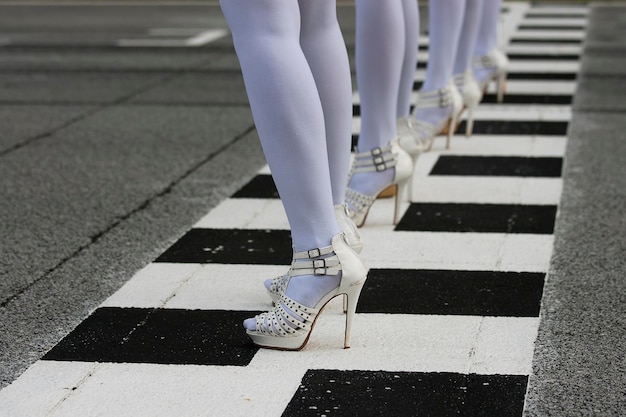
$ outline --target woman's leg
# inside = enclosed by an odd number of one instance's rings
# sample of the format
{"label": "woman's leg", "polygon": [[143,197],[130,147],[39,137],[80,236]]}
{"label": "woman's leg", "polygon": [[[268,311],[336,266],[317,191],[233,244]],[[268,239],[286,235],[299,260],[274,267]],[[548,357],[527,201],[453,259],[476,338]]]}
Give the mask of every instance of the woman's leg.
{"label": "woman's leg", "polygon": [[465,0],[431,0],[429,3],[429,54],[426,75],[421,91],[429,92],[446,86],[453,74],[453,69],[457,46],[461,30],[465,8]]}
{"label": "woman's leg", "polygon": [[348,56],[344,40],[337,21],[335,0],[299,0],[302,22],[300,42],[316,83],[324,115],[327,149],[334,205],[342,204],[344,200],[350,163],[352,124],[352,88]]}
{"label": "woman's leg", "polygon": [[[358,150],[362,152],[385,146],[397,136],[396,125],[398,96],[405,46],[405,36],[402,3],[397,0],[356,0],[356,71],[361,107],[361,127],[358,145]],[[394,176],[394,170],[389,169],[384,171],[356,174],[352,176],[349,187],[363,194],[374,195],[383,187],[391,183]]]}
{"label": "woman's leg", "polygon": [[397,112],[396,116],[399,118],[408,117],[410,113],[410,108],[417,63],[419,36],[419,9],[416,0],[401,0],[404,20],[404,32],[405,36],[404,47],[404,57],[402,67],[398,97]]}
{"label": "woman's leg", "polygon": [[[472,59],[474,55],[474,50],[477,40],[480,27],[483,5],[483,0],[466,0],[465,10],[461,32],[457,48],[453,74],[460,74],[471,68]],[[494,1],[492,0],[485,0],[488,2]]]}
{"label": "woman's leg", "polygon": [[[479,28],[474,50],[474,55],[478,57],[482,57],[490,55],[498,47],[498,32],[501,4],[501,0],[485,0],[482,5]],[[489,79],[497,69],[492,65],[482,65],[474,68],[474,75],[477,80],[482,83]],[[499,60],[500,65],[506,66],[506,62]]]}
{"label": "woman's leg", "polygon": [[[289,221],[295,250],[301,251],[328,246],[339,229],[335,220],[326,144],[326,136],[323,110],[315,80],[300,44],[300,11],[298,3],[293,0],[221,0],[222,9],[232,32],[236,51],[239,58],[250,103],[260,140]],[[294,277],[290,282],[285,294],[304,305],[314,305],[320,297],[338,284],[340,277],[333,275],[312,276],[305,275]],[[254,330],[254,319],[245,321],[247,329]]]}
{"label": "woman's leg", "polygon": [[[465,0],[430,0],[429,5],[429,50],[426,76],[420,92],[429,93],[448,86],[453,75],[454,62],[465,9]],[[430,124],[437,125],[450,116],[450,109],[446,107],[423,107],[418,106],[416,113],[416,119]]]}
{"label": "woman's leg", "polygon": [[485,0],[482,5],[481,16],[474,54],[478,56],[486,55],[498,46],[498,27],[500,15],[501,4],[501,0]]}

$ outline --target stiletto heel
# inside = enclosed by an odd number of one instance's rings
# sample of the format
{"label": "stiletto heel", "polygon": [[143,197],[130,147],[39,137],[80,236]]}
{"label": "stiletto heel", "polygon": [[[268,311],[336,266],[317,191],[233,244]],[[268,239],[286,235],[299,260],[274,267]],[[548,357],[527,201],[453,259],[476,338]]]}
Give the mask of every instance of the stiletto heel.
{"label": "stiletto heel", "polygon": [[501,73],[498,77],[496,88],[497,88],[497,99],[498,103],[502,103],[503,102],[503,98],[506,91],[506,73]]}
{"label": "stiletto heel", "polygon": [[463,110],[467,110],[466,135],[468,138],[472,135],[474,116],[474,110],[476,109],[482,98],[482,94],[481,89],[473,75],[471,69],[469,69],[464,72],[454,76],[454,81],[457,88],[461,94],[463,101],[463,108],[458,117],[460,121]]}
{"label": "stiletto heel", "polygon": [[466,137],[471,137],[473,130],[474,112],[474,108],[468,108],[467,120],[466,127]]}
{"label": "stiletto heel", "polygon": [[486,55],[481,56],[474,58],[473,67],[475,71],[477,70],[482,72],[486,75],[477,79],[484,94],[486,93],[490,83],[495,81],[496,85],[496,91],[498,104],[502,102],[506,89],[506,79],[508,67],[508,58],[503,52],[496,48]]}
{"label": "stiletto heel", "polygon": [[450,150],[450,146],[451,138],[454,132],[455,132],[458,125],[458,113],[452,116],[449,123],[448,130],[446,138],[446,150]]}
{"label": "stiletto heel", "polygon": [[394,178],[391,184],[386,184],[374,195],[366,195],[348,187],[346,193],[346,201],[350,215],[358,227],[361,227],[364,223],[371,207],[381,193],[391,186],[396,185],[396,193],[394,215],[394,224],[396,224],[400,208],[400,192],[407,183],[413,172],[413,166],[411,158],[398,144],[394,138],[385,148],[376,148],[370,151],[355,154],[351,175],[360,173],[373,172],[381,172],[391,168],[395,168]]}
{"label": "stiletto heel", "polygon": [[246,330],[255,345],[266,348],[285,350],[300,350],[306,345],[318,318],[326,304],[336,296],[343,295],[347,300],[346,330],[344,340],[344,347],[349,347],[353,319],[360,292],[367,278],[367,270],[358,256],[348,245],[343,234],[333,236],[330,246],[299,252],[295,252],[291,266],[286,278],[288,286],[292,277],[300,275],[341,275],[340,283],[337,287],[326,294],[312,307],[305,306],[290,298],[283,292],[273,309],[255,317],[256,325],[254,331]]}
{"label": "stiletto heel", "polygon": [[346,316],[346,323],[344,341],[344,349],[350,348],[351,344],[351,332],[353,320],[356,310],[357,305],[363,286],[362,284],[358,285],[354,285],[351,287],[347,288],[344,294],[344,305]]}
{"label": "stiletto heel", "polygon": [[[353,220],[351,218],[346,204],[344,203],[334,206],[334,211],[338,226],[343,234],[347,243],[357,254],[361,252],[363,247],[363,242],[359,231]],[[277,302],[286,288],[287,279],[287,274],[273,277],[267,289],[273,303]]]}

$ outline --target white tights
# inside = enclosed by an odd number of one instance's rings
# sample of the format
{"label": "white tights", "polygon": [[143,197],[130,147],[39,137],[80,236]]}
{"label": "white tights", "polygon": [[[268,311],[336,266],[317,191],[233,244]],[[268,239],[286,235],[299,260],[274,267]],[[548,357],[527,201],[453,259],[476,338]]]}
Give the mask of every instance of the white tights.
{"label": "white tights", "polygon": [[[501,4],[501,0],[484,0],[482,6],[480,13],[480,23],[474,51],[474,55],[479,56],[485,56],[498,46],[498,27],[500,15]],[[484,80],[492,73],[493,69],[489,68],[481,68],[479,67],[474,70],[475,79],[480,80]]]}
{"label": "white tights", "polygon": [[[294,248],[301,251],[330,245],[332,237],[339,231],[332,206],[343,202],[349,165],[351,126],[351,82],[347,52],[336,18],[335,0],[220,0],[221,7],[232,33],[257,131],[269,166],[289,220]],[[296,276],[290,281],[286,295],[303,304],[313,306],[322,295],[338,285],[340,276]],[[254,330],[254,318],[243,323],[249,329]]]}
{"label": "white tights", "polygon": [[465,0],[429,0],[429,48],[428,61],[425,79],[421,89],[426,92],[433,91],[443,87],[449,82],[452,77],[458,42],[461,31],[465,9]]}
{"label": "white tights", "polygon": [[297,1],[291,0],[221,0],[221,7],[232,32],[258,134],[290,224],[294,248],[300,251],[329,245],[333,235],[339,232],[332,205],[343,202],[349,161],[351,126],[351,83],[346,49],[336,20],[334,0]]}
{"label": "white tights", "polygon": [[[429,0],[429,50],[426,74],[421,90],[425,92],[435,91],[446,86],[452,78],[459,39],[465,11],[466,0]],[[416,119],[436,124],[448,117],[449,109],[437,107],[417,108]]]}
{"label": "white tights", "polygon": [[[419,31],[419,18],[416,0],[356,0],[356,71],[361,107],[361,127],[358,146],[360,152],[386,146],[396,135],[396,118],[409,115],[411,95],[416,68]],[[383,172],[358,174],[352,177],[350,187],[364,194],[374,195],[386,184],[391,183],[394,173],[392,169]]]}
{"label": "white tights", "polygon": [[501,0],[484,0],[482,5],[479,29],[478,32],[474,54],[478,56],[486,55],[498,46],[498,25],[500,16],[501,4]]}
{"label": "white tights", "polygon": [[471,68],[474,55],[474,50],[476,44],[482,16],[484,2],[491,2],[494,0],[466,0],[465,10],[463,20],[460,37],[457,46],[456,56],[454,66],[454,74],[460,74]]}

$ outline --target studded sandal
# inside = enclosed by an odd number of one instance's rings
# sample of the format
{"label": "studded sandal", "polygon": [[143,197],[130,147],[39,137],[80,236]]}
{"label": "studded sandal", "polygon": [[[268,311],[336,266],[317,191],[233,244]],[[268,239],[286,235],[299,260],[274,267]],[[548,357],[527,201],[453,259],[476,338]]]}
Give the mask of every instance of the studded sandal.
{"label": "studded sandal", "polygon": [[396,224],[399,218],[401,206],[406,189],[406,185],[413,172],[413,164],[411,158],[398,144],[397,140],[393,139],[385,148],[376,148],[372,150],[355,154],[353,164],[351,171],[351,175],[369,172],[381,172],[393,168],[395,169],[394,177],[392,182],[383,186],[375,195],[366,195],[348,187],[346,193],[346,201],[350,215],[358,227],[363,226],[372,205],[381,193],[391,187],[395,188],[395,206],[393,224]]}
{"label": "studded sandal", "polygon": [[315,306],[311,307],[303,305],[292,299],[283,291],[275,306],[269,311],[255,317],[256,324],[255,329],[246,331],[254,344],[261,347],[285,350],[299,350],[305,347],[308,341],[319,315],[328,302],[336,296],[343,295],[347,301],[346,324],[344,340],[344,348],[350,348],[352,324],[359,296],[367,276],[367,270],[358,256],[348,245],[343,234],[334,235],[330,246],[294,253],[291,267],[287,275],[285,289],[289,284],[290,279],[295,276],[304,275],[336,275],[341,274],[340,284],[321,298]]}
{"label": "studded sandal", "polygon": [[[359,231],[353,220],[350,217],[348,209],[345,203],[334,206],[334,210],[338,225],[344,236],[347,243],[357,254],[361,252],[363,247],[363,242]],[[288,274],[285,274],[272,278],[267,290],[274,303],[278,301],[285,290]]]}
{"label": "studded sandal", "polygon": [[[427,92],[419,91],[416,106],[413,110],[412,114],[409,118],[400,120],[398,124],[399,132],[399,145],[412,156],[414,160],[423,152],[429,151],[432,147],[435,137],[440,134],[447,134],[446,145],[446,149],[449,149],[451,136],[453,135],[457,125],[458,115],[462,109],[463,101],[452,80],[446,86],[437,90]],[[417,119],[415,116],[418,110],[424,108],[436,108],[436,107],[448,109],[447,116],[442,119],[439,123],[431,123]]]}

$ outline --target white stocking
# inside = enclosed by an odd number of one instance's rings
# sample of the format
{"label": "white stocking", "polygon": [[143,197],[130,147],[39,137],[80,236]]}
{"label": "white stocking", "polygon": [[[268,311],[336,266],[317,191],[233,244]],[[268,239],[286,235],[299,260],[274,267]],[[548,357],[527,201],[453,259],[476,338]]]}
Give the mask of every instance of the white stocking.
{"label": "white stocking", "polygon": [[[361,107],[361,128],[358,146],[360,152],[386,146],[396,135],[397,106],[405,47],[405,34],[402,2],[398,0],[356,0],[356,71]],[[390,169],[386,171],[353,175],[349,187],[364,194],[375,195],[384,185],[393,182],[394,170]]]}
{"label": "white stocking", "polygon": [[401,0],[403,9],[405,40],[404,45],[405,49],[398,95],[397,112],[396,116],[399,118],[409,116],[416,69],[418,57],[419,31],[419,9],[415,0]]}
{"label": "white stocking", "polygon": [[501,0],[483,0],[479,29],[474,52],[475,55],[480,56],[486,55],[498,46],[498,25],[500,16]]}
{"label": "white stocking", "polygon": [[453,74],[453,67],[465,9],[465,0],[429,0],[429,52],[426,76],[422,90],[428,92],[444,87],[450,80]]}
{"label": "white stocking", "polygon": [[[480,19],[480,23],[474,51],[474,56],[483,56],[489,54],[492,50],[498,46],[498,27],[500,15],[501,0],[484,0],[482,7]],[[474,70],[475,78],[480,81],[488,78],[494,70],[491,68],[483,68],[479,67]]]}
{"label": "white stocking", "polygon": [[[300,43],[301,30],[301,12],[299,4],[293,0],[220,0],[222,10],[232,32],[258,134],[290,224],[294,249],[299,251],[328,246],[339,229],[335,220],[326,139],[326,130],[322,102],[311,67],[318,67],[319,63],[306,61],[323,58],[319,54],[311,53],[306,56]],[[338,284],[340,276],[303,276],[294,277],[287,288],[286,295],[303,304],[313,306],[319,298]],[[323,38],[329,27],[307,25],[306,37]],[[249,319],[243,323],[250,330],[255,329],[255,319]],[[334,2],[326,1],[316,7],[335,8]]]}
{"label": "white stocking", "polygon": [[344,202],[350,160],[352,125],[352,88],[348,55],[341,31],[337,22],[335,0],[299,0],[302,22],[300,42],[314,77],[323,109],[333,200],[335,206]]}
{"label": "white stocking", "polygon": [[299,251],[329,245],[332,237],[338,230],[334,215],[326,145],[325,121],[319,93],[312,73],[300,43],[300,10],[297,2],[290,0],[221,0],[221,6],[232,32],[258,134],[290,224],[294,247]]}
{"label": "white stocking", "polygon": [[[445,87],[451,80],[453,73],[455,57],[465,10],[465,0],[429,0],[429,50],[426,76],[421,91],[428,92]],[[447,117],[449,112],[449,108],[417,108],[416,118],[436,125],[443,119]]]}
{"label": "white stocking", "polygon": [[[474,55],[474,48],[476,44],[481,21],[483,5],[484,0],[470,0],[466,0],[466,4],[461,33],[457,47],[454,69],[454,74],[459,74],[464,73],[467,69],[471,68],[472,59]],[[493,1],[491,0],[485,0],[487,2]]]}

